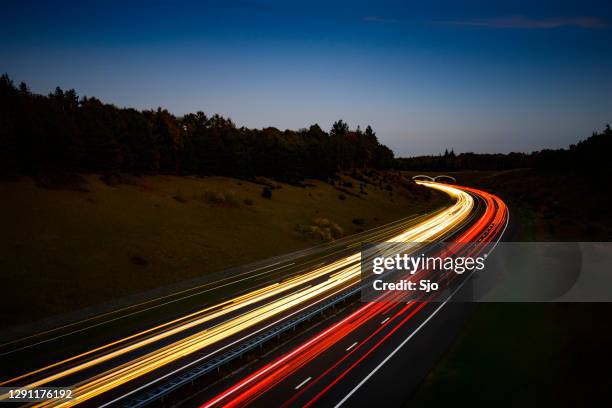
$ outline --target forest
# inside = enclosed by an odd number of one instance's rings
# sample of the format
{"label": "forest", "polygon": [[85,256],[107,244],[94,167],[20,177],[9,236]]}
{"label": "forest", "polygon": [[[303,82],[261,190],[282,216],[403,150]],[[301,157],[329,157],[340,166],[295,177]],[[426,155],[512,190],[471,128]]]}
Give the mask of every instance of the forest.
{"label": "forest", "polygon": [[0,174],[36,174],[51,171],[108,172],[128,172],[140,174],[217,175],[245,178],[257,176],[273,177],[281,181],[293,182],[308,178],[327,180],[338,172],[361,168],[387,169],[394,165],[393,152],[379,142],[372,128],[350,130],[346,122],[338,119],[328,133],[315,124],[306,129],[282,131],[272,127],[261,129],[238,128],[230,119],[216,114],[208,116],[202,111],[178,117],[164,109],[140,111],[104,103],[94,97],[80,97],[73,89],[65,90],[58,88],[48,96],[32,93],[24,82],[16,86],[6,74],[0,77]]}
{"label": "forest", "polygon": [[164,108],[141,111],[107,104],[94,97],[81,97],[72,89],[64,91],[58,87],[47,96],[32,93],[24,82],[16,86],[5,73],[0,78],[0,174],[38,174],[50,171],[103,172],[127,172],[139,174],[214,175],[248,178],[259,176],[272,177],[280,181],[297,182],[307,178],[326,180],[335,176],[338,172],[364,168],[429,171],[480,170],[499,170],[525,168],[582,173],[597,172],[611,174],[612,163],[607,152],[612,151],[612,131],[608,124],[602,132],[595,132],[588,138],[564,149],[547,149],[530,153],[487,154],[467,153],[456,154],[451,150],[439,155],[395,158],[393,152],[379,141],[371,126],[351,130],[344,120],[336,121],[328,133],[315,123],[307,129],[283,131],[273,127],[254,129],[236,126],[231,119],[216,114],[208,116],[201,111],[177,117]]}
{"label": "forest", "polygon": [[451,150],[439,155],[421,156],[406,158],[399,158],[395,160],[395,167],[402,170],[423,171],[491,170],[502,170],[522,168],[532,168],[544,171],[560,171],[584,174],[595,172],[599,175],[610,175],[612,171],[612,161],[607,153],[612,151],[612,130],[608,124],[602,132],[595,132],[589,137],[564,149],[546,149],[529,153],[488,154],[466,153],[456,154]]}

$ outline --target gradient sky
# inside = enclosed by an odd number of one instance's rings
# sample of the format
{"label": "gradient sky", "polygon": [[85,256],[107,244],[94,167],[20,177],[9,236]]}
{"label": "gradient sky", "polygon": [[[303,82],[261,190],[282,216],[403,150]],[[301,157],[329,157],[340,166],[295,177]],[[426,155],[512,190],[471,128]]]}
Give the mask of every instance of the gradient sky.
{"label": "gradient sky", "polygon": [[238,125],[298,129],[317,122],[327,130],[335,119],[342,118],[352,126],[371,124],[381,140],[401,156],[437,153],[444,150],[487,152],[529,151],[546,147],[563,147],[612,122],[612,7],[610,2],[525,1],[521,2],[476,1],[386,2],[348,2],[230,1],[184,2],[159,1],[133,2],[115,1],[35,2],[3,1],[0,50],[0,71],[8,73],[15,82],[25,81],[35,93],[49,93],[56,85],[121,106],[141,108],[165,107],[177,115],[199,110],[231,117]]}

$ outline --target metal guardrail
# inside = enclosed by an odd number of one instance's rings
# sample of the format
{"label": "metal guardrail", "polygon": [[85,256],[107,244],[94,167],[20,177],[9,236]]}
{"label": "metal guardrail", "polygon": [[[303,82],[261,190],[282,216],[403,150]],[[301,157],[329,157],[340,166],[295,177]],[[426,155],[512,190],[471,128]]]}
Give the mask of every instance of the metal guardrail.
{"label": "metal guardrail", "polygon": [[300,315],[296,316],[285,322],[280,324],[233,349],[169,381],[164,383],[149,391],[142,394],[122,406],[126,408],[137,408],[142,407],[161,399],[173,391],[216,369],[258,346],[263,344],[284,332],[313,317],[351,296],[359,292],[366,285],[362,283],[356,287],[341,295],[335,297],[326,302],[322,305]]}
{"label": "metal guardrail", "polygon": [[245,353],[273,339],[286,331],[334,306],[336,304],[355,294],[361,290],[361,285],[341,295],[335,297],[326,302],[322,305],[300,315],[296,316],[253,338],[243,343],[237,347],[163,384],[143,394],[123,405],[126,408],[137,408],[145,406],[162,398],[171,392],[220,367],[241,356]]}

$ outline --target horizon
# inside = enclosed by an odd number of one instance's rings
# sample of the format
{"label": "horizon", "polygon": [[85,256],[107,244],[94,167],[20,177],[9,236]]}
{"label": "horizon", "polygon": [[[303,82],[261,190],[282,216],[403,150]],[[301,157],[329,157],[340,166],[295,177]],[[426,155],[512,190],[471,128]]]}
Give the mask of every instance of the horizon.
{"label": "horizon", "polygon": [[16,82],[26,82],[33,92],[47,95],[57,86],[119,106],[140,109],[164,108],[178,116],[198,110],[231,118],[240,127],[298,129],[317,123],[328,132],[334,120],[343,119],[353,128],[371,125],[381,141],[401,157],[441,154],[445,150],[481,153],[531,152],[543,149],[565,148],[606,127],[612,111],[612,58],[609,54],[612,6],[598,2],[574,5],[543,2],[538,4],[470,2],[466,8],[442,1],[433,5],[371,4],[298,5],[275,2],[207,2],[206,6],[187,3],[175,8],[161,2],[127,5],[104,3],[50,5],[16,2],[6,6],[7,23],[0,31],[7,40],[1,46],[4,63],[0,69]]}

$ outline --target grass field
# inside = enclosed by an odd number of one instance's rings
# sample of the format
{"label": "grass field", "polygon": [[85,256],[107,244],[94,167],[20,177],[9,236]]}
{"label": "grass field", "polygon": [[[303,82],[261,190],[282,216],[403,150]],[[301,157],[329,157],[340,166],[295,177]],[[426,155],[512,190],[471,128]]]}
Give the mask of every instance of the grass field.
{"label": "grass field", "polygon": [[444,357],[425,379],[409,406],[451,406],[504,407],[585,406],[607,396],[612,379],[605,361],[609,360],[609,346],[612,336],[608,323],[612,308],[607,304],[490,304],[480,305]]}
{"label": "grass field", "polygon": [[[515,239],[523,241],[609,241],[612,236],[612,191],[607,187],[607,182],[584,176],[560,173],[539,171],[531,169],[517,169],[502,171],[465,171],[453,173],[460,184],[471,185],[499,195],[510,206],[511,216],[521,230]],[[531,232],[523,232],[526,227]]]}
{"label": "grass field", "polygon": [[[534,406],[582,406],[607,398],[607,391],[612,384],[612,376],[606,366],[610,356],[609,346],[612,342],[612,329],[608,323],[612,310],[612,305],[605,303],[562,304],[524,303],[483,303],[478,306],[450,348],[425,379],[410,402],[410,406],[452,406],[456,405],[517,407]],[[454,174],[459,182],[481,187],[498,194],[509,204],[514,233],[509,238],[516,241],[610,241],[612,226],[609,213],[610,193],[585,180],[563,174],[546,174],[526,169],[504,172],[461,172]]]}
{"label": "grass field", "polygon": [[[212,272],[304,248],[392,221],[411,214],[426,212],[447,202],[447,197],[419,186],[379,179],[380,183],[361,183],[346,175],[334,185],[318,181],[309,181],[301,187],[260,179],[253,182],[221,177],[125,176],[71,175],[66,180],[23,178],[0,181],[0,197],[2,204],[0,223],[4,230],[0,244],[0,269],[5,290],[1,299],[1,321],[7,326],[23,323],[196,277]],[[271,191],[271,198],[261,197],[264,189]]]}

